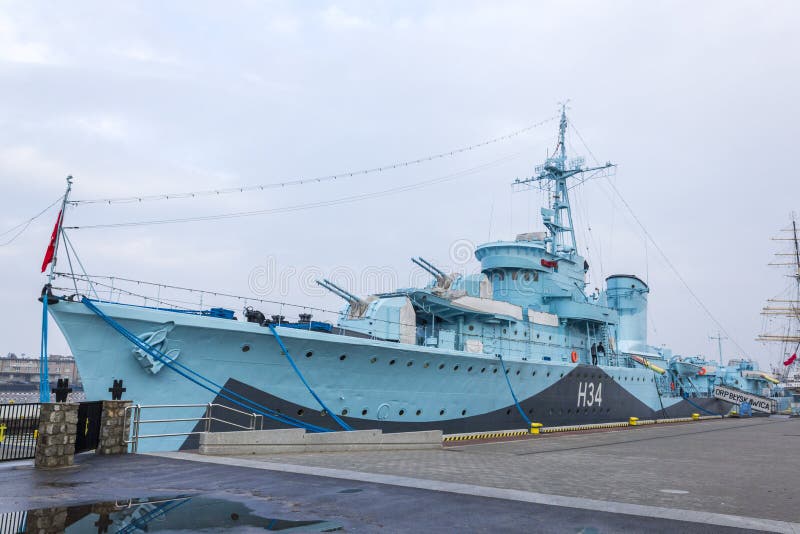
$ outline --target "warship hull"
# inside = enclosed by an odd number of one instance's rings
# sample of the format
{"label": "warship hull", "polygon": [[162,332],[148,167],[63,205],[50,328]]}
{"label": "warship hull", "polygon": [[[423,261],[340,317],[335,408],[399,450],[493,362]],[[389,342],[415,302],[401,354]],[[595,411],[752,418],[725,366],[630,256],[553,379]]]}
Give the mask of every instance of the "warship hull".
{"label": "warship hull", "polygon": [[[516,359],[427,347],[278,326],[276,330],[303,376],[328,407],[355,429],[379,428],[387,432],[439,429],[448,433],[524,428],[526,424],[513,400],[512,389],[528,419],[550,426],[624,421],[633,416],[641,418],[688,416],[698,408],[721,414],[725,403],[711,398],[684,399],[658,389],[655,373],[647,368],[604,365],[602,358],[596,366],[583,361],[572,362],[565,351],[562,361]],[[160,350],[189,368],[256,403],[301,421],[337,430],[335,420],[323,411],[295,372],[270,329],[259,324],[114,303],[96,303],[98,309],[141,338],[157,330],[168,332],[159,342]],[[136,354],[132,344],[81,303],[63,300],[48,308],[74,353],[88,400],[107,399],[112,380],[124,379],[125,397],[140,405],[235,404],[195,384],[166,367],[149,369]],[[182,435],[140,441],[139,451],[191,448],[195,441]],[[156,424],[145,433],[174,433],[198,431],[195,421],[172,422],[161,430]],[[205,408],[175,408],[173,413],[159,413],[160,419],[202,417]],[[264,418],[263,429],[286,427]]]}

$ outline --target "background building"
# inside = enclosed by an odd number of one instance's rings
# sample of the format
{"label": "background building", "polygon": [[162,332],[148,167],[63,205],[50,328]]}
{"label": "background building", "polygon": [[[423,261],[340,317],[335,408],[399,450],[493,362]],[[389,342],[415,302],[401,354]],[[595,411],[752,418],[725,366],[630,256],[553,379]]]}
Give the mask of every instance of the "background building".
{"label": "background building", "polygon": [[[4,357],[0,357],[0,390],[37,390],[39,383],[39,357],[31,358],[24,355],[18,356],[13,353],[9,353]],[[48,368],[50,384],[54,384],[60,378],[67,378],[73,388],[81,388],[82,384],[73,356],[55,355],[50,355]]]}

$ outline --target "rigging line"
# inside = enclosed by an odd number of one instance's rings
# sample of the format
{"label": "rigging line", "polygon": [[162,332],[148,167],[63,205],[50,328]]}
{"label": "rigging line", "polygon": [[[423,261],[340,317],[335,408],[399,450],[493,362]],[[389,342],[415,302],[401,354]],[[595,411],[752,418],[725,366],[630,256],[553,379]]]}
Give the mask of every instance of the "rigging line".
{"label": "rigging line", "polygon": [[188,192],[98,199],[90,199],[69,201],[72,205],[101,203],[106,204],[178,199],[257,191],[268,189],[324,182],[387,171],[420,164],[450,157],[479,148],[514,138],[552,121],[559,117],[553,116],[510,133],[467,146],[423,157],[380,166],[318,177],[293,179],[288,181],[217,189]]}
{"label": "rigging line", "polygon": [[193,222],[228,219],[290,212],[355,202],[362,200],[376,198],[453,180],[476,173],[493,166],[519,157],[526,153],[522,151],[505,156],[480,165],[435,178],[371,193],[365,193],[340,198],[278,208],[200,216],[182,218],[125,222],[64,227],[68,229],[86,229],[113,228]]}
{"label": "rigging line", "polygon": [[7,241],[3,243],[0,243],[0,246],[5,246],[16,240],[21,234],[25,232],[32,222],[40,217],[54,206],[62,201],[63,194],[54,201],[35,215],[11,228],[1,233],[0,236],[4,236],[19,229],[17,233]]}
{"label": "rigging line", "polygon": [[[99,297],[92,282],[88,277],[87,272],[82,263],[79,257],[66,232],[62,228],[62,234],[64,238],[67,247],[67,250],[71,249],[76,258],[76,260],[87,279],[86,278],[87,283],[97,299],[99,299]],[[73,281],[75,281],[75,276],[73,272]],[[72,269],[70,262],[70,267],[72,271]]]}
{"label": "rigging line", "polygon": [[[606,177],[608,183],[646,236],[665,261],[668,266],[673,272],[685,288],[705,313],[717,326],[734,344],[743,355],[747,357],[747,353],[735,339],[725,329],[695,292],[694,292],[668,257],[651,235],[612,181]],[[571,123],[572,129],[576,134],[583,144],[588,152],[596,162],[598,161],[596,157],[591,151],[581,135],[573,123]]]}

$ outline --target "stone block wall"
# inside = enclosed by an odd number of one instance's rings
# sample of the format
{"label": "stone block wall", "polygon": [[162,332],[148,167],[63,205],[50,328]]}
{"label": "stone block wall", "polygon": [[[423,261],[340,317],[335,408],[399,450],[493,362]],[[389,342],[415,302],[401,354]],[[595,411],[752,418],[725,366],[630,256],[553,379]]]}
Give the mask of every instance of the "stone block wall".
{"label": "stone block wall", "polygon": [[66,507],[58,507],[54,508],[48,508],[31,510],[27,512],[25,534],[61,534],[65,532],[68,511]]}
{"label": "stone block wall", "polygon": [[75,442],[78,417],[78,405],[71,403],[41,403],[40,408],[39,435],[36,448],[34,463],[36,467],[53,468],[72,466],[74,461]]}
{"label": "stone block wall", "polygon": [[130,411],[127,411],[126,417],[126,407],[131,406],[131,401],[103,401],[99,443],[96,450],[96,454],[107,455],[124,454],[128,452],[128,445],[124,440],[128,436],[130,425]]}

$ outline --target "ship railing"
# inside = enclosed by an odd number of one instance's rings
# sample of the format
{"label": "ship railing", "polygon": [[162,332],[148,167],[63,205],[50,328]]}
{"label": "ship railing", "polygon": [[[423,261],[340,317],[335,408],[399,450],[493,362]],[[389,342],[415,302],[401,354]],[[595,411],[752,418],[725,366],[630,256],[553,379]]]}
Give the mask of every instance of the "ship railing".
{"label": "ship railing", "polygon": [[[256,413],[247,412],[217,403],[205,404],[135,405],[126,406],[125,417],[130,420],[130,430],[125,443],[130,446],[131,452],[136,453],[140,439],[189,436],[216,431],[221,427],[226,430],[263,430],[263,416]],[[168,410],[195,410],[199,408],[204,408],[203,416],[197,417],[172,417],[148,419],[143,418],[143,414],[149,411]],[[184,432],[173,432],[143,433],[142,426],[147,425],[158,425],[162,427],[171,423],[186,423],[195,422],[195,426],[192,431]]]}

